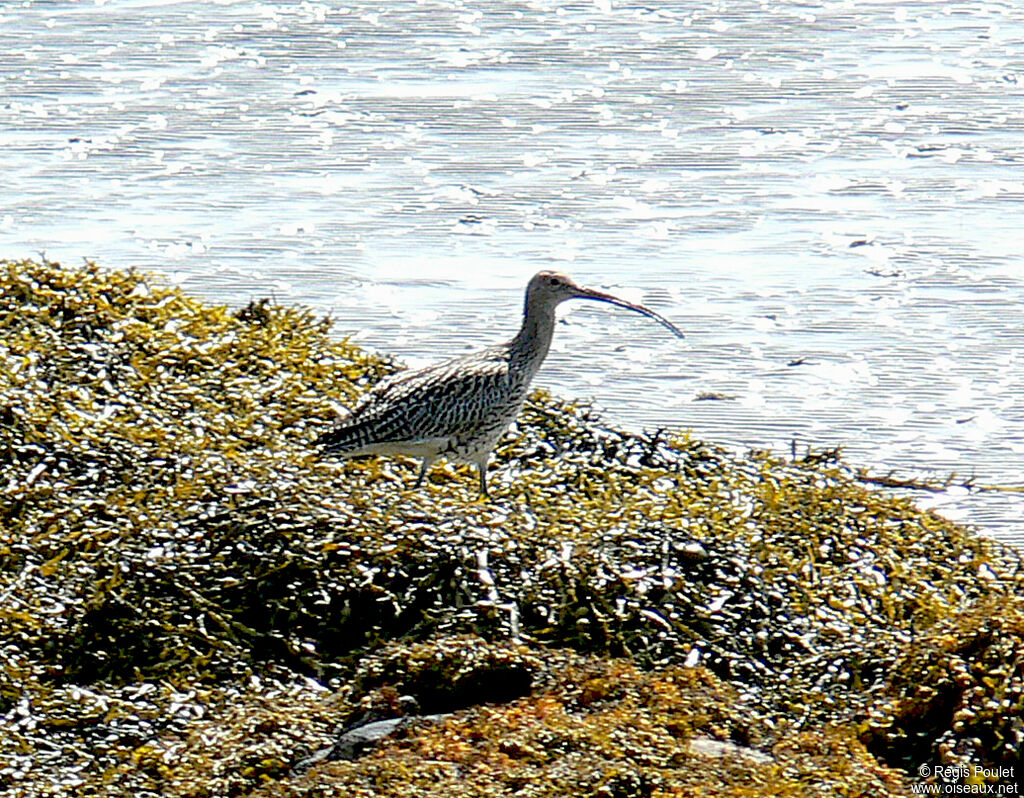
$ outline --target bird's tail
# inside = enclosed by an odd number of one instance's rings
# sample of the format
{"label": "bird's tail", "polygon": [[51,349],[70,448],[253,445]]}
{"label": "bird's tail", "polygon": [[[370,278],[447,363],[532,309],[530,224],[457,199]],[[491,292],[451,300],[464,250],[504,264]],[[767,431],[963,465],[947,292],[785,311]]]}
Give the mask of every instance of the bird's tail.
{"label": "bird's tail", "polygon": [[375,428],[372,423],[360,422],[346,423],[342,423],[318,436],[314,442],[315,446],[320,447],[324,454],[350,454],[355,452],[373,441]]}
{"label": "bird's tail", "polygon": [[347,425],[340,425],[326,431],[318,436],[314,441],[314,446],[321,448],[326,453],[335,453],[346,450],[354,441],[355,436],[352,429]]}

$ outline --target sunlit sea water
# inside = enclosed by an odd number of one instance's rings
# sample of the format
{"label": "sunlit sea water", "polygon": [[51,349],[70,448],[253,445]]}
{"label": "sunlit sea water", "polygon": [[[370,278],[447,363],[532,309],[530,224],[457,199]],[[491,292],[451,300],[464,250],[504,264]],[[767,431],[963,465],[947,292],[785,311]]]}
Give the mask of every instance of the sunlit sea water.
{"label": "sunlit sea water", "polygon": [[[506,338],[517,326],[525,280],[539,268],[554,268],[655,307],[687,331],[682,345],[643,317],[588,302],[569,306],[538,384],[570,397],[594,397],[612,421],[630,426],[690,428],[698,437],[740,448],[843,447],[849,461],[883,473],[939,479],[954,471],[981,484],[1024,485],[1024,3],[1008,2],[567,2],[209,3],[97,2],[0,3],[0,257],[32,256],[154,269],[207,299],[238,305],[265,294],[333,314],[339,333],[418,365]],[[1024,495],[948,491],[920,502],[1003,539],[1024,543]]]}

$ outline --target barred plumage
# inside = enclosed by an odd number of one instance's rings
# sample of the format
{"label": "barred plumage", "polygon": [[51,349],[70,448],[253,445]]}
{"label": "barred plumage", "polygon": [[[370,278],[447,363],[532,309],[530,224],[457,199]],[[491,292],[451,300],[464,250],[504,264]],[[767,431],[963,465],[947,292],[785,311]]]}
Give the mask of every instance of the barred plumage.
{"label": "barred plumage", "polygon": [[377,384],[336,427],[316,440],[325,453],[349,457],[374,454],[401,455],[421,458],[422,464],[416,486],[420,486],[433,461],[443,456],[475,463],[478,467],[481,492],[487,497],[486,470],[489,457],[501,436],[518,415],[533,378],[547,354],[553,332],[556,306],[567,299],[584,298],[612,303],[654,318],[682,338],[682,333],[664,318],[648,309],[595,290],[581,288],[565,275],[541,271],[528,283],[522,329],[510,342],[413,372],[395,374]]}

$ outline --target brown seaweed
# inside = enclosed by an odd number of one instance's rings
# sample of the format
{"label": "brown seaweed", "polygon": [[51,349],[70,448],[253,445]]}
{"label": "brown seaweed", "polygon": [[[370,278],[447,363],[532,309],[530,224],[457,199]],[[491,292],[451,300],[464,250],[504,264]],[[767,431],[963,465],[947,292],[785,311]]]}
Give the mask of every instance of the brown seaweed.
{"label": "brown seaweed", "polygon": [[[342,463],[318,459],[309,444],[354,397],[397,366],[331,336],[330,325],[306,311],[259,301],[237,311],[205,305],[147,275],[23,260],[0,263],[0,459],[0,790],[15,795],[406,795],[430,783],[458,795],[512,794],[538,778],[555,794],[658,795],[706,794],[797,795],[809,783],[821,794],[905,794],[905,781],[925,762],[1019,763],[1021,571],[1018,554],[891,495],[866,489],[836,455],[786,460],[763,453],[742,456],[685,436],[615,430],[587,408],[536,392],[496,454],[493,503],[480,502],[466,468],[438,467],[420,492],[407,490],[412,465],[373,458]],[[301,777],[289,775],[296,760],[327,744],[346,717],[382,690],[411,691],[427,710],[457,713],[442,725],[408,731],[362,761],[320,765]],[[995,635],[964,638],[955,660],[973,682],[953,696],[941,672],[958,619],[978,619],[983,606]],[[726,765],[693,747],[703,738],[735,746]],[[1010,629],[1017,647],[1006,670]]]}

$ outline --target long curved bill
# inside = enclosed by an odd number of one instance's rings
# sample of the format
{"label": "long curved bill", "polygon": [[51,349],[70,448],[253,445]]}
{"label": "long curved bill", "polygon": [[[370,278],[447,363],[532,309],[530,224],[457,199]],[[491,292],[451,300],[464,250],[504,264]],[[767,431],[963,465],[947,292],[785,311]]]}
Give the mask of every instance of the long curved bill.
{"label": "long curved bill", "polygon": [[661,315],[641,305],[632,303],[610,294],[592,289],[581,288],[577,296],[582,298],[605,302],[632,310],[655,320],[668,329],[680,338],[685,338],[684,334],[674,325]]}

